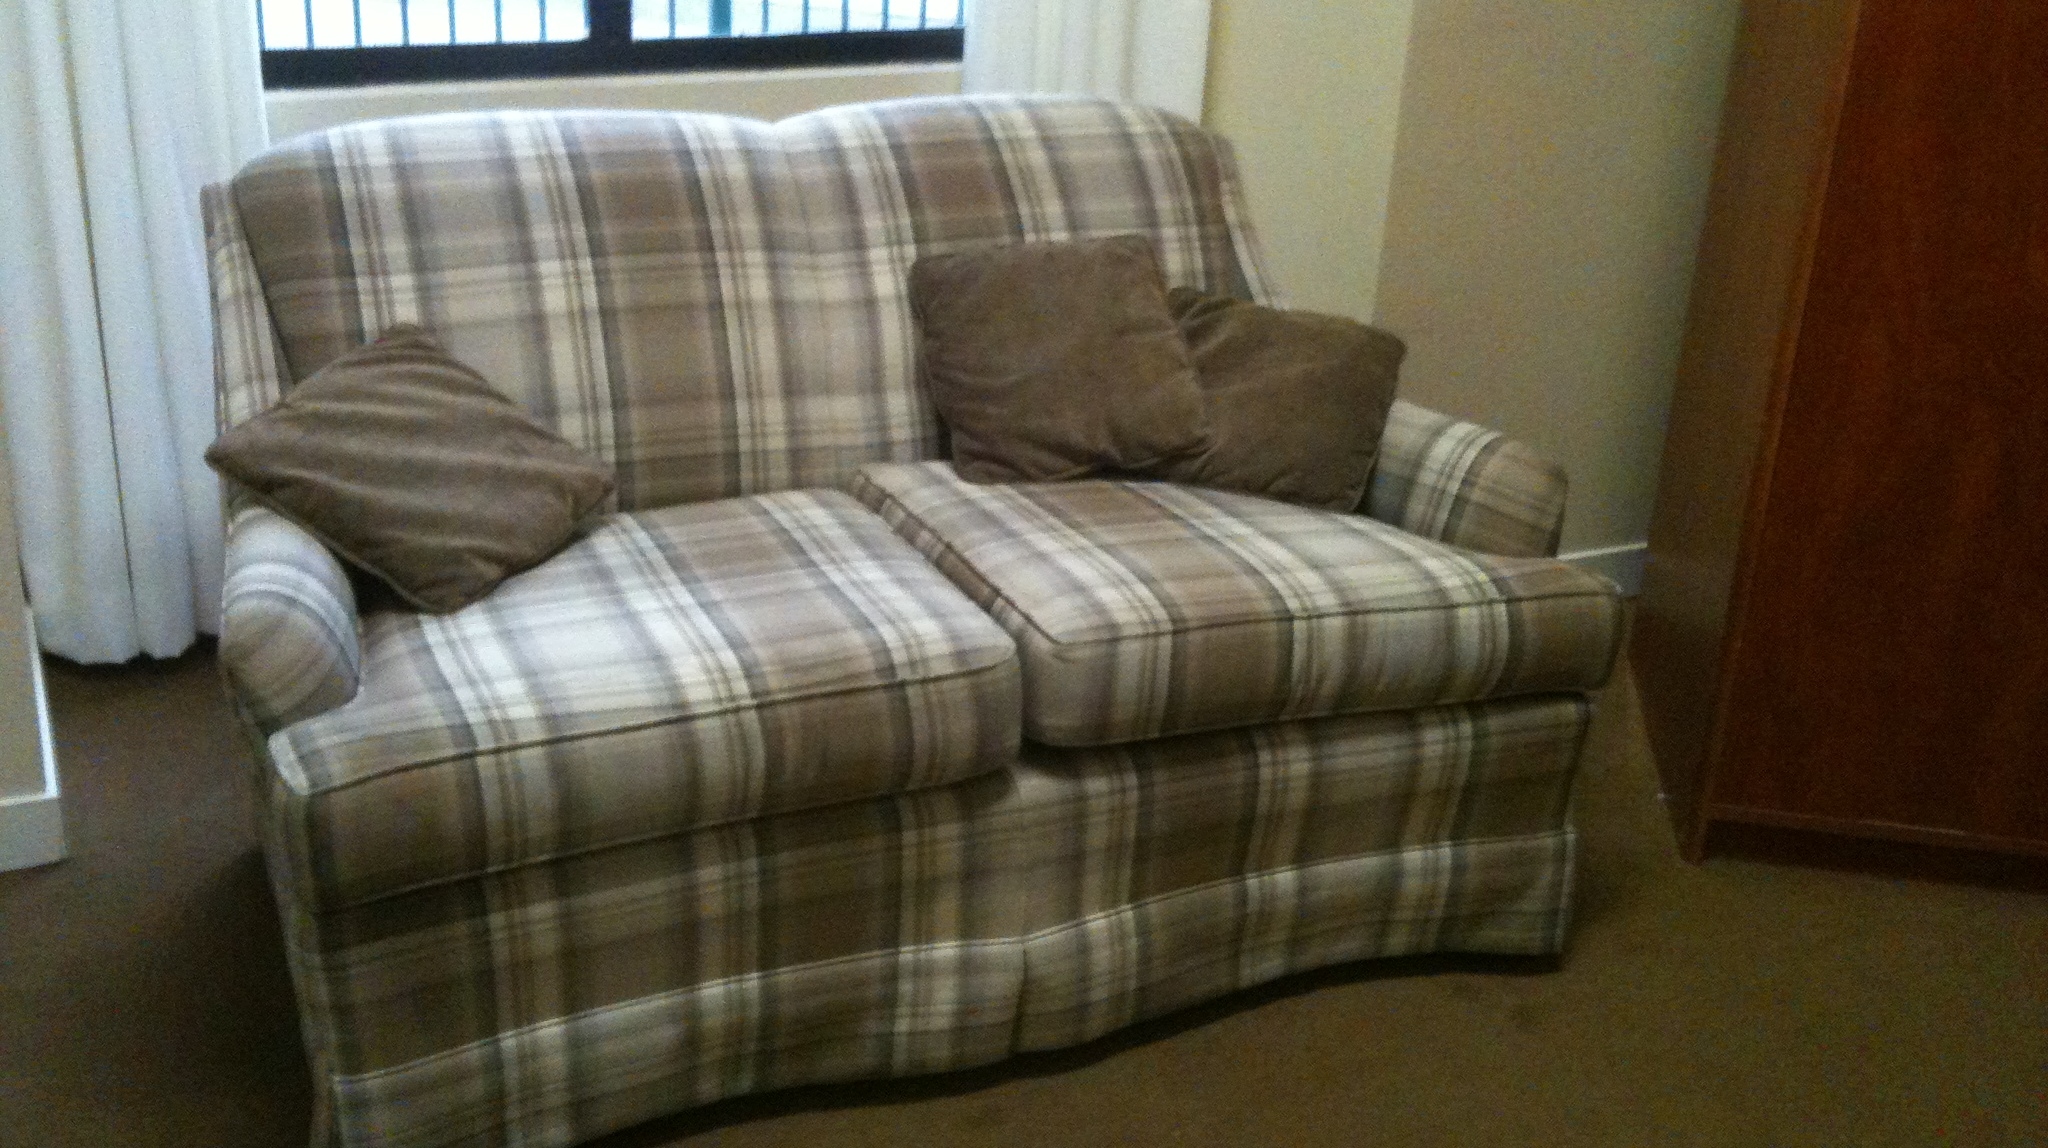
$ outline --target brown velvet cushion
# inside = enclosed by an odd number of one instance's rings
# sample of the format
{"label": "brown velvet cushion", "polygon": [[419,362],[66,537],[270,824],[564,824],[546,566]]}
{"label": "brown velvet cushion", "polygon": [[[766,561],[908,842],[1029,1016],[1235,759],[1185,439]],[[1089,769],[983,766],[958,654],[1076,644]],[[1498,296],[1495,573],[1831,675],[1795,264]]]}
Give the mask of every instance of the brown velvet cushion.
{"label": "brown velvet cushion", "polygon": [[1140,236],[1064,243],[1032,243],[923,257],[911,269],[911,298],[922,332],[923,368],[927,391],[950,432],[955,471],[966,480],[985,483],[1068,479],[1112,471],[1141,472],[1202,449],[1207,443],[1200,392],[1188,351],[1166,305],[1164,282],[1151,243]]}
{"label": "brown velvet cushion", "polygon": [[1187,288],[1173,288],[1167,299],[1196,363],[1212,439],[1209,449],[1153,471],[1157,476],[1185,483],[1244,491],[1304,505],[1342,511],[1353,511],[1363,499],[1394,395],[1405,344],[1390,333],[1341,317],[1265,307],[1240,299],[1212,296]]}
{"label": "brown velvet cushion", "polygon": [[484,596],[504,578],[537,563],[563,546],[614,487],[609,467],[559,437],[441,348],[425,331],[410,325],[389,329],[380,340],[342,355],[290,390],[282,402],[223,434],[205,454],[209,464],[270,507],[304,526],[341,555],[382,579],[411,604],[433,612],[451,612]]}

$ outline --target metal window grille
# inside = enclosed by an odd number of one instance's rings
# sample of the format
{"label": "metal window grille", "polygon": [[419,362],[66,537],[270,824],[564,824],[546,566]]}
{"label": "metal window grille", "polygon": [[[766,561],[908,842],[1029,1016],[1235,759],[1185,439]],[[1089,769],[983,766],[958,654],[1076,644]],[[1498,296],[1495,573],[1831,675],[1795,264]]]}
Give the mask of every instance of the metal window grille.
{"label": "metal window grille", "polygon": [[716,67],[777,66],[959,58],[964,16],[962,0],[256,0],[268,87],[336,86],[425,79],[588,74]]}

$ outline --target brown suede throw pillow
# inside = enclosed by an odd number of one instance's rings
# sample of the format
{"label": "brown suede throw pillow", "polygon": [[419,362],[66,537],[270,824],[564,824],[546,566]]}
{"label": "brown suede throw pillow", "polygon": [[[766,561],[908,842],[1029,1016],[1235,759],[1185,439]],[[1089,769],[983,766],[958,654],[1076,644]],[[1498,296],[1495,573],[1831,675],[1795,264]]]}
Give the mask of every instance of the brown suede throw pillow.
{"label": "brown suede throw pillow", "polygon": [[610,468],[567,442],[450,355],[425,330],[406,324],[336,359],[291,389],[280,403],[223,434],[205,453],[209,465],[320,538],[337,553],[385,581],[406,601],[429,612],[449,613],[481,598],[504,579],[539,562],[566,544],[614,488]]}
{"label": "brown suede throw pillow", "polygon": [[965,480],[982,483],[1061,480],[1108,472],[1140,472],[1200,450],[1207,444],[1200,391],[1186,345],[1166,306],[1166,289],[1154,249],[1142,236],[1060,243],[1028,243],[920,258],[910,272],[911,299],[922,333],[923,371],[928,393],[950,433],[955,471]]}
{"label": "brown suede throw pillow", "polygon": [[1168,304],[1193,354],[1213,442],[1204,452],[1169,464],[1153,472],[1168,480],[1244,491],[1305,505],[1340,511],[1354,511],[1362,501],[1393,400],[1405,345],[1390,333],[1341,317],[1264,307],[1244,300],[1207,295],[1189,288],[1173,288]]}

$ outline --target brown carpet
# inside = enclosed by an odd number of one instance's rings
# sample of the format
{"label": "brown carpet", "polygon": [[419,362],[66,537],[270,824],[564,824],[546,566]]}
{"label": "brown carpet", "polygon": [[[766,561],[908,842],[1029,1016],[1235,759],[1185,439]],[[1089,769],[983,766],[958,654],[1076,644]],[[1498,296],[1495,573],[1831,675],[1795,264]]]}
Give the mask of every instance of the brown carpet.
{"label": "brown carpet", "polygon": [[[1556,972],[1525,963],[1436,960],[1367,964],[1307,975],[1073,1049],[941,1078],[823,1087],[728,1102],[602,1141],[604,1148],[962,1145],[2048,1145],[2048,898],[2036,893],[1921,883],[1725,860],[1694,869],[1677,860],[1659,809],[1632,693],[1624,679],[1605,698],[1581,794],[1581,909],[1570,952]],[[0,1145],[303,1145],[309,1098],[275,920],[249,828],[242,749],[208,653],[169,662],[101,671],[50,666],[72,858],[48,869],[0,875]]]}

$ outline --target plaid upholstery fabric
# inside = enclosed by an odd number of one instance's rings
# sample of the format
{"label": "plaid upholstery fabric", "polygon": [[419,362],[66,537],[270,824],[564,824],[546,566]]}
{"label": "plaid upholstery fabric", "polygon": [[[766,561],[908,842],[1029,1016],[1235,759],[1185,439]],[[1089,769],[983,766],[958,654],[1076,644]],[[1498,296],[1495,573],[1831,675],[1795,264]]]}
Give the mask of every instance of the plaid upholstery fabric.
{"label": "plaid upholstery fabric", "polygon": [[[475,877],[328,914],[308,914],[281,880],[320,1089],[346,1145],[565,1145],[687,1105],[795,1083],[944,1070],[1080,1040],[1136,1018],[1328,961],[1431,950],[1549,953],[1561,946],[1574,847],[1565,813],[1588,708],[1580,698],[1544,697],[1400,713],[1343,717],[1079,752],[1028,746],[1017,768],[944,787],[707,829]],[[272,792],[272,834],[292,833],[291,795]]]}
{"label": "plaid upholstery fabric", "polygon": [[[358,689],[360,658],[356,604],[347,576],[334,556],[309,535],[268,510],[230,498],[219,655],[239,707],[260,736],[343,703]],[[205,187],[201,202],[207,241],[214,335],[217,425],[229,427],[273,404],[281,394],[282,363],[256,270],[226,185]]]}
{"label": "plaid upholstery fabric", "polygon": [[1259,722],[1597,687],[1610,673],[1620,630],[1620,597],[1609,582],[1551,559],[1509,559],[1465,553],[1366,518],[1309,509],[1243,494],[1162,483],[1096,481],[1006,485],[966,484],[944,463],[869,466],[857,478],[853,489],[1016,638],[1024,671],[1025,734],[1050,745],[1097,745]]}
{"label": "plaid upholstery fabric", "polygon": [[1567,488],[1565,472],[1524,445],[1490,429],[1398,400],[1391,410],[1364,508],[1370,516],[1421,536],[1482,553],[1519,557],[1556,555],[1561,534]]}
{"label": "plaid upholstery fabric", "polygon": [[[841,485],[863,461],[928,459],[938,453],[938,426],[918,387],[905,274],[919,254],[1001,241],[1141,233],[1154,238],[1171,281],[1227,294],[1261,295],[1226,151],[1200,129],[1162,112],[1070,97],[976,97],[834,108],[773,124],[721,116],[619,112],[464,114],[356,124],[291,140],[253,161],[231,182],[232,201],[246,245],[293,380],[398,322],[423,323],[455,354],[570,440],[615,465],[624,509],[800,487]],[[222,376],[229,424],[267,404],[275,383],[238,362]],[[223,237],[215,264],[229,272],[222,305],[255,308],[238,255]]]}
{"label": "plaid upholstery fabric", "polygon": [[209,277],[214,335],[216,423],[223,430],[261,412],[280,398],[286,373],[259,276],[227,185],[210,185],[202,190],[201,207],[208,248]]}
{"label": "plaid upholstery fabric", "polygon": [[360,660],[354,593],[340,562],[305,530],[267,509],[249,505],[233,515],[229,527],[219,658],[224,672],[255,724],[266,734],[288,724],[342,705],[357,694]]}
{"label": "plaid upholstery fabric", "polygon": [[739,818],[939,784],[1007,765],[1018,746],[1018,673],[1010,639],[878,521],[840,492],[791,492],[620,516],[539,567],[510,579],[485,600],[452,615],[373,614],[364,621],[362,689],[350,703],[277,732],[267,747],[296,825],[284,838],[322,908],[352,904],[435,882]]}
{"label": "plaid upholstery fabric", "polygon": [[[1258,725],[1100,749],[1018,748],[1021,674],[1011,639],[882,524],[839,494],[769,492],[846,484],[863,464],[935,458],[942,436],[917,387],[904,273],[919,254],[996,241],[1149,234],[1173,283],[1272,302],[1222,142],[1160,113],[1078,99],[985,97],[836,109],[772,125],[716,117],[603,112],[464,115],[351,126],[285,143],[206,196],[222,427],[273,404],[291,382],[392,324],[416,320],[569,439],[616,464],[626,514],[466,612],[438,619],[374,613],[359,620],[323,568],[262,518],[239,519],[229,581],[279,638],[278,664],[341,667],[358,625],[360,690],[333,709],[324,669],[270,695],[263,793],[266,844],[316,1083],[316,1144],[561,1146],[698,1102],[797,1083],[955,1068],[1075,1041],[1190,1001],[1333,960],[1419,951],[1555,952],[1562,944],[1574,846],[1565,811],[1588,709],[1575,694]],[[1562,488],[1523,451],[1398,403],[1371,497],[1374,514],[1473,549],[1553,546]],[[1465,603],[1449,638],[1459,679],[1590,664],[1500,605]],[[1445,557],[1407,538],[1440,596],[1541,580],[1535,569]]]}

